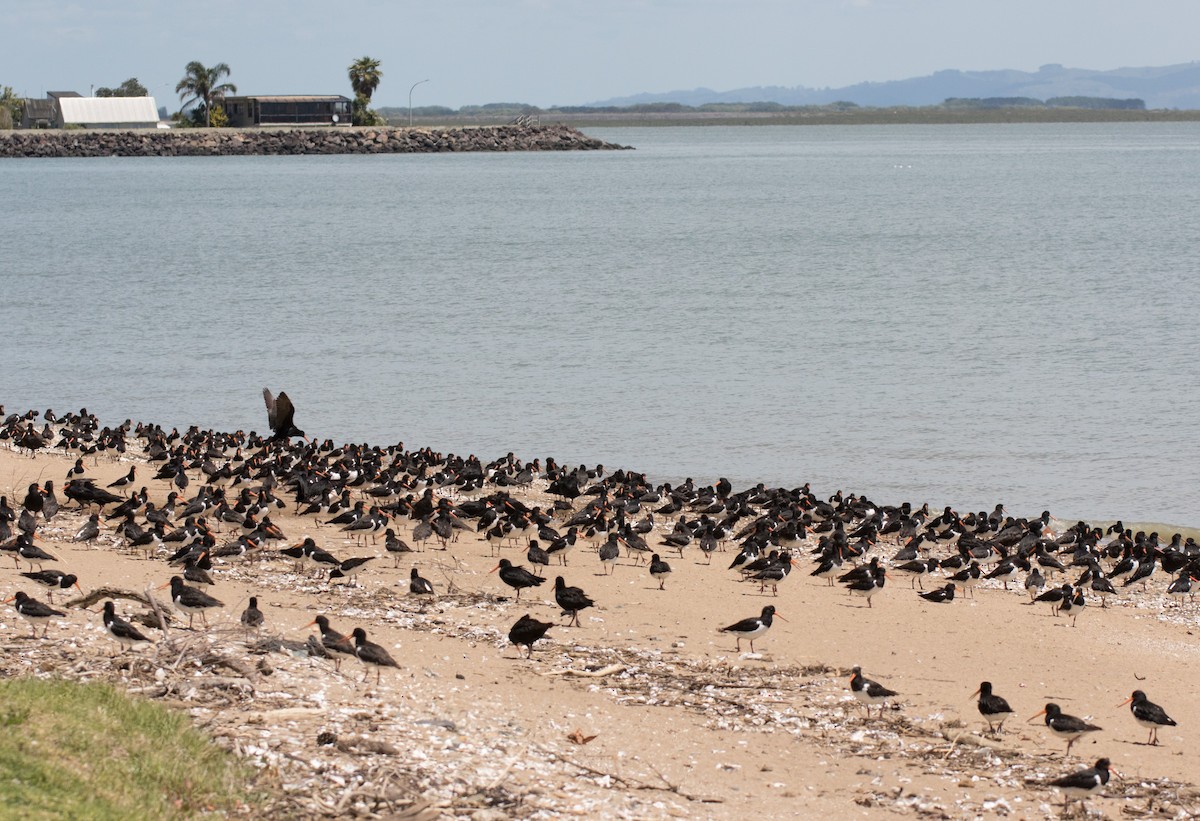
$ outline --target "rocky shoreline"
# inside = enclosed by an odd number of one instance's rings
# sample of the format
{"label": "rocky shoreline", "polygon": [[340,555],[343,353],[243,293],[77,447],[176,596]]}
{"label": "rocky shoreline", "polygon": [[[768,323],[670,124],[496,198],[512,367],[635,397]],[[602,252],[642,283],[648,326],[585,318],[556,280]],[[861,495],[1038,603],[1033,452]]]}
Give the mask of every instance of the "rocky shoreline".
{"label": "rocky shoreline", "polygon": [[212,156],[476,152],[614,150],[629,148],[594,139],[573,128],[561,125],[515,125],[509,126],[444,129],[372,127],[368,128],[214,129],[88,131],[84,130],[0,132],[0,158],[32,158],[180,156]]}

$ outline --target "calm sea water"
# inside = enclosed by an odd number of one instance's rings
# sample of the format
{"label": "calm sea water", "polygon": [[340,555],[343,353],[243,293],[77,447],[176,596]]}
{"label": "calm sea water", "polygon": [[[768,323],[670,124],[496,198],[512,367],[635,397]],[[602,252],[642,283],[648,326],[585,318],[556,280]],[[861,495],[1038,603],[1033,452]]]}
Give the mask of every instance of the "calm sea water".
{"label": "calm sea water", "polygon": [[289,391],[300,426],[319,437],[432,447],[490,458],[507,452],[646,470],[654,477],[813,486],[823,494],[844,487],[884,502],[923,501],[979,510],[1003,501],[1012,513],[1200,524],[1200,331],[1200,128],[1195,123],[938,127],[677,128],[592,131],[638,150],[608,153],[9,161],[0,164],[0,197],[6,204],[0,240],[0,323],[6,363],[3,399],[9,409],[87,407],[104,418],[263,430],[262,385]]}

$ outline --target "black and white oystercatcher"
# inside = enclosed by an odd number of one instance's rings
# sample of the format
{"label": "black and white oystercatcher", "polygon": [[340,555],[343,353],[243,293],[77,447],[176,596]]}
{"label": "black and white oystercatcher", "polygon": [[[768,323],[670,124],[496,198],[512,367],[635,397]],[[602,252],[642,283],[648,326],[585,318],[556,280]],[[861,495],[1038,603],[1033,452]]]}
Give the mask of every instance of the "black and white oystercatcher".
{"label": "black and white oystercatcher", "polygon": [[53,595],[55,590],[65,590],[73,586],[82,592],[76,576],[53,568],[48,570],[24,572],[20,575],[48,588],[49,603],[53,605]]}
{"label": "black and white oystercatcher", "polygon": [[1057,788],[1063,792],[1065,797],[1064,811],[1072,799],[1078,799],[1083,803],[1087,797],[1109,782],[1110,774],[1120,775],[1111,769],[1109,758],[1100,758],[1093,767],[1053,780],[1050,785]]}
{"label": "black and white oystercatcher", "polygon": [[[382,668],[386,667],[399,668],[398,664],[381,645],[368,641],[366,632],[363,628],[357,627],[351,632],[355,645],[355,654],[360,661],[376,668],[377,685],[380,681]],[[369,671],[364,677],[364,683],[369,675]]]}
{"label": "black and white oystercatcher", "polygon": [[199,614],[204,625],[208,626],[206,615],[206,610],[216,607],[224,607],[222,602],[198,589],[185,584],[183,578],[179,576],[174,576],[165,584],[159,588],[170,586],[171,590],[171,598],[177,610],[189,617],[189,629],[192,629],[194,616]]}
{"label": "black and white oystercatcher", "polygon": [[531,618],[529,614],[525,614],[514,623],[508,634],[510,642],[519,646],[525,646],[529,652],[527,658],[531,658],[533,644],[542,638],[549,629],[556,625],[548,622],[541,622],[535,619]]}
{"label": "black and white oystercatcher", "polygon": [[1011,716],[1014,712],[1005,699],[993,693],[993,684],[989,681],[983,681],[972,696],[979,696],[978,703],[978,710],[988,724],[990,732],[1001,732],[1005,720]]}
{"label": "black and white oystercatcher", "polygon": [[736,652],[740,652],[740,640],[745,639],[749,640],[751,654],[754,652],[754,640],[767,632],[771,627],[775,618],[786,621],[782,616],[776,613],[776,608],[772,605],[766,605],[759,616],[746,618],[726,627],[719,628],[719,632],[727,632],[733,634],[737,643]]}
{"label": "black and white oystercatcher", "polygon": [[587,596],[581,588],[572,586],[566,586],[563,576],[557,576],[555,582],[555,599],[562,611],[562,615],[570,614],[571,620],[567,626],[580,626],[578,614],[581,610],[594,606],[594,601]]}
{"label": "black and white oystercatcher", "polygon": [[42,637],[46,638],[50,619],[54,617],[64,617],[65,613],[52,608],[46,604],[29,596],[23,592],[19,591],[3,603],[15,603],[16,612],[31,623],[34,637],[37,638],[36,627],[41,623],[44,627]]}
{"label": "black and white oystercatcher", "polygon": [[1091,724],[1078,717],[1063,713],[1058,705],[1054,703],[1047,703],[1044,710],[1031,717],[1029,721],[1044,715],[1046,725],[1057,737],[1068,740],[1066,752],[1068,756],[1073,743],[1085,734],[1101,730],[1103,728]]}
{"label": "black and white oystercatcher", "polygon": [[150,643],[150,639],[143,634],[131,623],[116,615],[114,602],[110,600],[105,602],[103,610],[103,622],[106,630],[111,638],[117,642],[122,648],[122,652],[136,646]]}
{"label": "black and white oystercatcher", "polygon": [[852,675],[850,681],[850,687],[855,698],[865,706],[869,719],[871,706],[876,706],[880,708],[881,719],[885,703],[899,694],[878,683],[863,676],[860,667],[856,666],[852,669]]}
{"label": "black and white oystercatcher", "polygon": [[667,562],[661,560],[660,555],[656,553],[652,555],[649,567],[649,574],[660,583],[659,590],[665,590],[665,578],[672,572],[670,566]]}
{"label": "black and white oystercatcher", "polygon": [[923,599],[932,603],[951,603],[954,599],[956,590],[956,586],[954,582],[950,582],[941,588],[924,592],[918,592],[918,595]]}
{"label": "black and white oystercatcher", "polygon": [[434,589],[431,583],[420,575],[417,567],[414,566],[411,571],[409,588],[410,594],[417,595],[434,595]]}
{"label": "black and white oystercatcher", "polygon": [[1170,718],[1162,707],[1150,701],[1144,692],[1140,690],[1135,690],[1130,697],[1117,706],[1122,706],[1130,704],[1132,714],[1137,723],[1148,729],[1150,733],[1147,744],[1158,745],[1157,732],[1159,727],[1166,726],[1177,726],[1177,722]]}

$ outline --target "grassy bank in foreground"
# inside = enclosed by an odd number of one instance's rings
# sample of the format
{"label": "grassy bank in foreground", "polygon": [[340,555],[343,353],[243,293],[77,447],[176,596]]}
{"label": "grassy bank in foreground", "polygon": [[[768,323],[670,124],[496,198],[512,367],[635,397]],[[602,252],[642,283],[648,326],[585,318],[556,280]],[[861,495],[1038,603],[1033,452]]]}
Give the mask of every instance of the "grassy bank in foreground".
{"label": "grassy bank in foreground", "polygon": [[60,680],[17,679],[0,682],[0,817],[118,819],[188,818],[212,810],[231,810],[247,799],[244,789],[251,773],[233,757],[191,726],[188,717],[155,704],[134,699],[103,683],[81,684]]}

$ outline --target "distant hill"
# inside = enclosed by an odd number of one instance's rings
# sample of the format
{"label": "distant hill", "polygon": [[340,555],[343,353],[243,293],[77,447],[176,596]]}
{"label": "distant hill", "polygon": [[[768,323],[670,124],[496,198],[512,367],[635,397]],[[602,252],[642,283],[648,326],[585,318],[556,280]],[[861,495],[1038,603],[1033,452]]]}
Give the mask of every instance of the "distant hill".
{"label": "distant hill", "polygon": [[943,70],[927,76],[877,83],[869,82],[838,88],[813,89],[801,86],[789,87],[776,86],[744,88],[720,92],[704,88],[657,93],[646,93],[594,102],[590,106],[625,106],[669,102],[693,106],[717,103],[773,102],[785,105],[822,105],[842,101],[873,107],[939,105],[949,98],[1029,98],[1044,99],[1066,97],[1140,98],[1149,109],[1200,109],[1200,61],[1163,67],[1123,68],[1105,71],[1069,68],[1056,64],[1045,65],[1033,73],[1014,70],[975,71]]}

